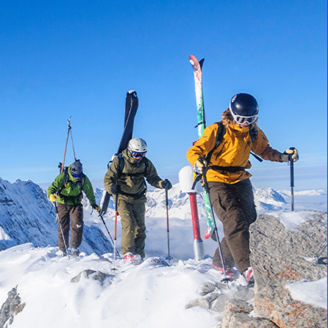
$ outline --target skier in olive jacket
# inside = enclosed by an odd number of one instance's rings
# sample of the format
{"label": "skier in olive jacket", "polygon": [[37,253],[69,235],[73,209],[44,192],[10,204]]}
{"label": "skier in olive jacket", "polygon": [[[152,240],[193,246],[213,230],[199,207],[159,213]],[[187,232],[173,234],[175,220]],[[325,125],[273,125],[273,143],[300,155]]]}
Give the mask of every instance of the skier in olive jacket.
{"label": "skier in olive jacket", "polygon": [[[248,94],[241,93],[234,96],[231,101],[229,107],[222,115],[221,123],[225,130],[222,141],[217,145],[218,124],[213,124],[206,128],[202,137],[187,151],[187,159],[201,174],[205,167],[206,177],[208,182],[211,203],[218,217],[223,222],[224,236],[221,243],[223,257],[226,269],[226,274],[232,276],[232,269],[235,265],[248,284],[254,284],[253,273],[250,263],[249,254],[249,227],[257,218],[252,187],[250,180],[251,174],[245,170],[251,167],[249,159],[251,151],[266,160],[281,162],[287,162],[292,159],[294,161],[298,160],[298,151],[292,147],[282,153],[270,147],[268,139],[263,132],[256,124],[258,116],[258,105],[256,99]],[[213,257],[213,268],[223,271],[218,248]],[[207,157],[211,153],[210,158]]]}
{"label": "skier in olive jacket", "polygon": [[58,246],[63,255],[67,255],[70,219],[71,217],[71,238],[70,242],[71,248],[71,255],[78,255],[79,253],[78,247],[79,247],[82,241],[83,227],[83,207],[81,203],[83,196],[82,192],[84,192],[89,200],[92,207],[99,212],[100,208],[96,203],[92,185],[88,177],[83,172],[82,164],[78,159],[55,178],[55,179],[48,189],[48,197],[50,201],[54,203],[58,212]]}
{"label": "skier in olive jacket", "polygon": [[147,150],[147,144],[142,138],[134,138],[129,141],[128,146],[120,155],[115,157],[106,174],[104,180],[104,185],[107,192],[113,195],[115,200],[117,199],[117,207],[121,220],[122,229],[121,246],[121,251],[126,261],[132,263],[139,263],[145,256],[144,247],[145,249],[146,229],[145,222],[146,184],[145,177],[149,184],[157,188],[169,189],[173,186],[168,179],[163,180],[159,177],[153,164],[149,159],[145,157]]}

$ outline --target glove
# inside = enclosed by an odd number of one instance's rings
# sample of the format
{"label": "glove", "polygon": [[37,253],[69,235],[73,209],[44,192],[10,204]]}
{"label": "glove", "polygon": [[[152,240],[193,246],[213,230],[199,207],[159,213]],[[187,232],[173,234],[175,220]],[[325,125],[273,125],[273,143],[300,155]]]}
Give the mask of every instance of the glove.
{"label": "glove", "polygon": [[120,188],[118,184],[113,184],[111,187],[111,193],[114,195],[118,194],[120,192]]}
{"label": "glove", "polygon": [[285,152],[281,154],[281,160],[284,162],[289,162],[292,158],[293,162],[296,162],[299,158],[297,149],[293,147],[289,147]]}
{"label": "glove", "polygon": [[57,198],[57,195],[55,194],[50,194],[49,199],[52,203],[56,202]]}
{"label": "glove", "polygon": [[172,186],[171,182],[167,179],[163,180],[161,184],[163,189],[167,189],[168,190],[172,188]]}
{"label": "glove", "polygon": [[195,162],[194,166],[196,171],[199,171],[202,175],[204,167],[207,166],[207,163],[205,159],[200,158]]}
{"label": "glove", "polygon": [[101,211],[101,207],[96,204],[92,205],[93,210],[94,208],[99,214]]}

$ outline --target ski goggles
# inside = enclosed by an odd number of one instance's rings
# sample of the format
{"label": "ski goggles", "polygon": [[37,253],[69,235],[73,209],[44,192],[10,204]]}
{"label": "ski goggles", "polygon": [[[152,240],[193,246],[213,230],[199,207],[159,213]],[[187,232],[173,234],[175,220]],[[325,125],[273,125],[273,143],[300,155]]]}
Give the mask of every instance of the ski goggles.
{"label": "ski goggles", "polygon": [[243,126],[247,126],[256,122],[258,118],[258,116],[257,115],[251,116],[245,116],[234,114],[230,108],[230,112],[234,120],[234,121]]}
{"label": "ski goggles", "polygon": [[147,152],[140,152],[132,151],[131,154],[132,157],[136,159],[140,159],[145,157]]}

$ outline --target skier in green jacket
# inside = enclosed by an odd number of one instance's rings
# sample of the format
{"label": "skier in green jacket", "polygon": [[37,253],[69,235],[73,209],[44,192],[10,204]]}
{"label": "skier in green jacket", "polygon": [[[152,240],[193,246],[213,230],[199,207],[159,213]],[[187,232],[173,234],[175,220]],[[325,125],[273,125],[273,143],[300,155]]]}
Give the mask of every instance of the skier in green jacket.
{"label": "skier in green jacket", "polygon": [[58,175],[48,189],[48,199],[55,204],[58,214],[58,246],[63,256],[67,255],[68,247],[69,231],[70,217],[71,219],[71,225],[70,254],[73,256],[79,256],[79,247],[82,241],[83,227],[83,207],[81,203],[84,192],[89,200],[92,207],[93,208],[100,212],[100,208],[96,203],[92,185],[88,177],[83,172],[82,164],[78,159],[68,167],[64,171]]}

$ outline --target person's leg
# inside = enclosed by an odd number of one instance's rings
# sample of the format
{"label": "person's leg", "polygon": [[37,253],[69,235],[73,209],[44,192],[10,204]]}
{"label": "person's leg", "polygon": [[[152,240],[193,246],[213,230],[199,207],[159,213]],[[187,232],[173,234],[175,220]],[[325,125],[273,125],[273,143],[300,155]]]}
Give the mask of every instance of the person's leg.
{"label": "person's leg", "polygon": [[[69,223],[70,219],[69,214],[69,210],[67,206],[63,204],[57,203],[58,217],[58,244],[59,250],[60,250],[64,253],[66,253],[65,244],[67,248],[68,247],[69,247],[68,241],[69,237]],[[64,240],[63,238],[64,235]]]}
{"label": "person's leg", "polygon": [[227,252],[222,256],[229,261],[229,255],[226,249],[230,250],[230,254],[231,254],[236,266],[241,273],[250,266],[249,259],[249,239],[248,222],[247,217],[240,205],[238,194],[238,187],[236,185],[232,185],[218,182],[209,182],[210,192],[210,196],[213,207],[218,217],[221,221],[223,223],[224,233],[226,240],[227,248],[221,249]]}
{"label": "person's leg", "polygon": [[144,253],[146,235],[145,230],[146,230],[145,221],[145,202],[136,202],[134,206],[134,214],[136,219],[135,238],[135,253],[140,255],[142,259],[143,258],[145,257],[145,251]]}
{"label": "person's leg", "polygon": [[70,244],[72,248],[76,249],[80,246],[82,242],[83,230],[83,209],[82,204],[80,204],[76,206],[70,206],[70,210],[69,212],[71,219],[71,233]]}
{"label": "person's leg", "polygon": [[133,206],[134,205],[119,198],[118,205],[118,210],[121,220],[122,229],[121,244],[121,250],[122,254],[130,253],[135,254],[136,249],[135,248],[135,230],[136,224],[134,216]]}

